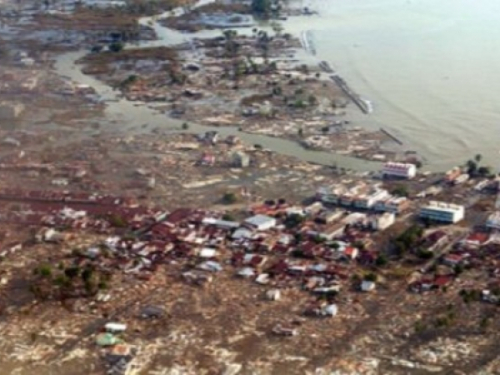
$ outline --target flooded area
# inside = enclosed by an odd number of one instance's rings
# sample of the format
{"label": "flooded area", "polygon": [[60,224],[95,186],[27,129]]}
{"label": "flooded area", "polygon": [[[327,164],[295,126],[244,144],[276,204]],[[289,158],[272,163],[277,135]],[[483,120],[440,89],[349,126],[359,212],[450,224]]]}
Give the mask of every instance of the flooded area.
{"label": "flooded area", "polygon": [[[81,66],[75,63],[85,55],[87,51],[64,53],[56,61],[55,68],[57,73],[78,83],[88,85],[94,88],[97,94],[106,104],[107,127],[103,127],[101,130],[142,132],[156,128],[169,129],[173,131],[186,131],[181,129],[182,121],[170,118],[165,114],[156,109],[151,105],[129,101],[120,97],[119,92],[100,81],[81,72]],[[307,150],[295,142],[270,136],[240,132],[237,127],[217,127],[201,126],[190,123],[189,132],[200,133],[212,130],[217,131],[223,136],[236,135],[244,141],[250,144],[257,144],[267,149],[289,156],[294,156],[304,161],[325,165],[336,165],[342,168],[364,171],[372,171],[380,168],[380,163],[372,162],[341,155],[325,152]],[[142,43],[142,47],[165,46],[189,42],[190,38],[211,35],[219,35],[220,31],[211,31],[195,34],[184,34],[161,26],[153,21],[156,17],[142,19],[141,24],[153,24],[160,40]],[[131,45],[130,48],[141,48],[136,45]]]}

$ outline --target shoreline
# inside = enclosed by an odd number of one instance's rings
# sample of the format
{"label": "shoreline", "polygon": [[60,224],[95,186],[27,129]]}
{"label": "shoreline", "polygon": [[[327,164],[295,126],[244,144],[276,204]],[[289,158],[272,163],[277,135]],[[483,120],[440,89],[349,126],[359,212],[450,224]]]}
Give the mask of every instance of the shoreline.
{"label": "shoreline", "polygon": [[[326,73],[331,73],[330,78],[345,94],[361,111],[365,115],[372,113],[373,111],[372,103],[368,99],[364,99],[352,89],[350,87],[345,80],[336,73],[327,61],[322,60],[317,65]],[[300,33],[300,40],[302,47],[305,51],[313,56],[317,56],[317,53],[315,45],[311,35],[313,31],[309,30],[305,30]]]}
{"label": "shoreline", "polygon": [[[363,157],[346,154],[341,149],[339,152],[323,149],[322,152],[330,155],[331,162],[324,163],[325,157],[318,154],[316,158],[309,153],[318,153],[318,151],[311,151],[311,148],[305,147],[301,141],[288,139],[291,137],[283,137],[253,132],[240,131],[235,127],[234,134],[246,134],[250,136],[268,137],[277,141],[277,139],[294,143],[301,152],[293,153],[301,160],[318,164],[329,165],[333,162],[339,164],[344,164],[346,168],[361,171],[373,170],[373,168],[367,168],[366,163],[375,163],[380,166],[382,161],[367,157]],[[146,48],[152,45],[168,47],[180,43],[188,43],[192,42],[194,38],[199,38],[199,33],[185,34],[178,30],[167,27],[162,24],[160,17],[166,15],[164,13],[154,16],[142,17],[138,20],[138,24],[143,25],[148,24],[156,31],[157,39],[152,42],[149,41],[141,42],[139,46],[135,45],[130,46],[133,48]],[[315,48],[310,34],[311,32],[307,30],[301,33],[300,43],[306,52],[311,53],[311,48],[314,52]],[[357,100],[353,100],[353,97],[348,96],[353,103],[365,112],[370,113],[370,106],[358,96],[356,95]],[[199,124],[194,120],[190,120],[189,123],[196,123],[197,132],[209,131],[211,128],[217,129],[221,127],[217,126],[210,126]],[[279,144],[268,148],[274,152],[282,154],[289,154]],[[120,97],[119,100],[123,105],[123,99],[133,106],[137,105],[137,102]],[[395,152],[380,145],[380,153],[391,152]],[[180,12],[170,12],[170,16],[174,17]],[[81,70],[77,62],[73,62],[74,66]],[[107,100],[107,106],[111,105],[113,101]],[[333,71],[328,65],[326,72]],[[178,119],[168,118],[175,123]],[[154,111],[158,110],[150,107],[148,109]],[[206,1],[199,3],[199,5],[206,4]],[[106,86],[111,87],[107,84],[98,80]],[[269,144],[277,142],[270,140]],[[171,34],[175,38],[168,38]],[[325,67],[321,67],[325,72]],[[303,154],[307,152],[307,157]],[[402,151],[397,153],[402,155]],[[287,21],[285,21],[285,30]],[[395,143],[401,146],[401,143]]]}

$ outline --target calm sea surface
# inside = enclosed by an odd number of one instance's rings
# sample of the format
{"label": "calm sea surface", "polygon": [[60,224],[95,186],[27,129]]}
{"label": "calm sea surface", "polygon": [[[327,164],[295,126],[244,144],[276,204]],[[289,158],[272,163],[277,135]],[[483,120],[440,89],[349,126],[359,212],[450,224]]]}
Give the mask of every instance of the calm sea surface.
{"label": "calm sea surface", "polygon": [[400,137],[410,148],[418,151],[426,158],[432,169],[442,169],[462,162],[477,153],[481,153],[486,161],[497,170],[500,166],[500,2],[499,0],[309,0],[301,3],[319,11],[321,15],[291,20],[290,25],[293,29],[309,29],[317,51],[317,60],[327,60],[360,95],[372,101],[375,112],[369,116],[356,116],[356,121],[375,128],[384,127]]}

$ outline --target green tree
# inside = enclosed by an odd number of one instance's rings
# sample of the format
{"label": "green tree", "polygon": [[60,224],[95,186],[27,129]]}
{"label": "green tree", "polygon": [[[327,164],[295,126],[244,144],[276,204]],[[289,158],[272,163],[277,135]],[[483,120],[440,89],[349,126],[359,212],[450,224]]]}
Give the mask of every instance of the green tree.
{"label": "green tree", "polygon": [[43,277],[48,278],[52,276],[52,269],[50,265],[43,265],[41,266],[40,266],[37,273],[41,275]]}
{"label": "green tree", "polygon": [[481,163],[480,162],[482,159],[482,155],[480,154],[476,154],[474,158],[474,159],[477,163]]}
{"label": "green tree", "polygon": [[478,167],[477,163],[473,160],[468,160],[466,164],[467,169],[467,173],[471,175],[474,175],[477,171]]}
{"label": "green tree", "polygon": [[222,202],[225,204],[232,204],[236,203],[238,199],[237,198],[236,194],[235,194],[231,192],[228,192],[224,194],[222,198]]}
{"label": "green tree", "polygon": [[338,250],[340,248],[340,244],[337,242],[333,242],[328,246],[331,248],[335,250]]}
{"label": "green tree", "polygon": [[265,31],[259,31],[257,35],[257,45],[262,51],[262,55],[266,65],[268,64],[269,50],[269,46],[271,39]]}
{"label": "green tree", "polygon": [[64,275],[60,274],[62,275],[58,275],[54,280],[54,284],[61,287],[69,287],[71,284],[71,282],[69,278]]}
{"label": "green tree", "polygon": [[479,326],[482,331],[486,331],[489,326],[490,321],[489,317],[484,316],[486,317],[481,318]]}
{"label": "green tree", "polygon": [[64,271],[65,276],[71,279],[75,278],[79,276],[80,271],[79,267],[68,267],[70,268],[66,268]]}
{"label": "green tree", "polygon": [[94,272],[92,268],[88,267],[86,268],[85,268],[81,274],[82,281],[85,283],[89,283],[92,278],[94,274]]}
{"label": "green tree", "polygon": [[113,227],[120,228],[124,228],[128,226],[127,222],[125,218],[117,214],[111,214],[109,218],[109,222]]}
{"label": "green tree", "polygon": [[291,214],[285,219],[284,223],[287,228],[292,229],[298,226],[304,221],[304,217],[298,214]]}
{"label": "green tree", "polygon": [[391,192],[391,194],[396,196],[403,197],[408,197],[409,194],[408,189],[405,185],[397,185]]}
{"label": "green tree", "polygon": [[114,42],[110,44],[108,48],[109,50],[109,51],[117,53],[122,51],[124,47],[124,44],[120,42]]}
{"label": "green tree", "polygon": [[376,274],[374,273],[369,273],[364,276],[364,280],[367,281],[376,282],[378,278]]}
{"label": "green tree", "polygon": [[424,249],[419,249],[417,252],[417,256],[422,259],[432,259],[434,255],[435,254],[431,251]]}
{"label": "green tree", "polygon": [[485,166],[482,166],[478,168],[477,173],[481,176],[487,176],[491,175],[491,169],[489,167]]}
{"label": "green tree", "polygon": [[222,216],[222,220],[229,221],[233,221],[236,219],[230,214],[227,213]]}
{"label": "green tree", "polygon": [[263,18],[265,18],[269,17],[270,12],[271,8],[271,1],[269,0],[252,0],[251,7],[252,12],[257,15]]}
{"label": "green tree", "polygon": [[385,255],[381,254],[376,258],[375,263],[378,267],[382,267],[386,265],[387,265],[388,261],[387,257]]}
{"label": "green tree", "polygon": [[92,53],[98,53],[102,51],[103,50],[103,46],[101,45],[96,45],[92,47],[91,50]]}

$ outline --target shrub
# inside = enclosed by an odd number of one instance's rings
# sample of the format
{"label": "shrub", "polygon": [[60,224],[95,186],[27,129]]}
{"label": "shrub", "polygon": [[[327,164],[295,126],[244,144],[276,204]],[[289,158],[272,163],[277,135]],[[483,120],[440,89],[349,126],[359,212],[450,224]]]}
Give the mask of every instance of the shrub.
{"label": "shrub", "polygon": [[236,194],[228,192],[224,194],[222,198],[222,202],[225,204],[233,204],[237,202],[237,198]]}
{"label": "shrub", "polygon": [[375,264],[380,267],[387,265],[388,261],[387,257],[385,255],[381,254],[376,259]]}
{"label": "shrub", "polygon": [[69,267],[64,270],[64,274],[69,278],[71,279],[75,278],[79,276],[80,270],[78,267]]}
{"label": "shrub", "polygon": [[398,186],[394,188],[391,192],[392,195],[403,197],[408,197],[409,194],[408,189],[406,186],[402,185],[398,185]]}
{"label": "shrub", "polygon": [[38,272],[42,277],[46,277],[47,278],[52,276],[52,269],[50,265],[42,265],[41,267],[40,265]]}
{"label": "shrub", "polygon": [[376,274],[374,273],[369,273],[364,276],[364,280],[367,281],[376,282],[378,278]]}
{"label": "shrub", "polygon": [[108,48],[109,50],[109,51],[117,53],[123,50],[124,46],[123,43],[119,42],[114,42],[110,44]]}

